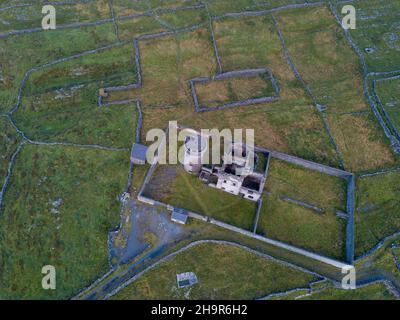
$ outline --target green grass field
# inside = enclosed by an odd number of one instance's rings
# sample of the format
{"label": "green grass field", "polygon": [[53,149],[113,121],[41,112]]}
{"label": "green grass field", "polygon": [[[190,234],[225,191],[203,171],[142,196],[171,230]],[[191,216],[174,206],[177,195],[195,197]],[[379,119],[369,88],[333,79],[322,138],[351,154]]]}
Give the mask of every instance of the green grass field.
{"label": "green grass field", "polygon": [[200,24],[206,25],[208,17],[205,11],[206,10],[195,9],[191,10],[183,10],[172,13],[159,13],[155,16],[142,16],[131,19],[119,20],[118,23],[120,34],[120,38],[123,39],[129,40],[143,35],[161,32],[177,30]]}
{"label": "green grass field", "polygon": [[[97,0],[94,2],[89,2],[85,4],[65,5],[59,5],[55,6],[56,10],[56,23],[60,25],[63,24],[67,24],[106,19],[110,18],[110,11],[106,0]],[[0,12],[0,31],[1,33],[9,31],[36,28],[40,28],[42,20],[44,16],[42,13],[42,8],[44,4],[35,4],[32,6],[14,8]]]}
{"label": "green grass field", "polygon": [[382,103],[383,107],[390,119],[390,120],[397,131],[400,132],[400,79],[389,79],[391,80],[379,81],[376,84],[376,88],[377,94]]}
{"label": "green grass field", "polygon": [[277,196],[287,196],[316,206],[329,212],[333,213],[337,210],[346,211],[346,180],[315,171],[273,158],[270,162],[265,190]]}
{"label": "green grass field", "polygon": [[372,254],[356,262],[356,267],[360,276],[364,276],[369,274],[382,275],[389,279],[398,287],[400,284],[400,270],[398,264],[400,257],[400,251],[399,244],[400,237],[398,236],[386,242],[380,249],[376,251]]}
{"label": "green grass field", "polygon": [[244,229],[250,230],[253,224],[256,211],[256,203],[214,188],[207,186],[197,177],[189,174],[180,166],[159,165],[150,183],[149,189],[145,190],[145,194],[156,200],[202,214]]}
{"label": "green grass field", "polygon": [[320,8],[293,10],[277,14],[277,18],[289,51],[300,73],[310,88],[318,103],[327,106],[327,119],[333,135],[343,156],[346,169],[353,171],[358,171],[393,164],[394,160],[391,150],[376,120],[372,114],[365,116],[348,115],[347,113],[357,111],[368,111],[369,107],[364,97],[362,87],[362,80],[363,76],[360,68],[358,58],[347,41],[342,30],[329,10],[325,7]]}
{"label": "green grass field", "polygon": [[[277,159],[271,159],[265,190],[272,195],[264,197],[258,228],[258,233],[322,254],[339,259],[344,259],[345,232],[346,220],[341,219],[336,215],[337,211],[346,212],[346,188],[347,182],[343,179],[331,176],[287,163]],[[314,206],[325,211],[320,213],[293,203],[284,201],[284,196]]]}
{"label": "green grass field", "polygon": [[381,239],[394,233],[400,229],[400,189],[398,183],[400,176],[400,172],[394,172],[371,177],[362,178],[357,181],[357,201],[356,205],[357,209],[355,217],[356,219],[356,232],[355,236],[356,246],[356,254],[360,255],[377,244]]}
{"label": "green grass field", "polygon": [[4,180],[7,175],[7,171],[9,162],[13,154],[16,150],[19,143],[22,139],[17,133],[11,125],[6,118],[1,117],[0,120],[0,186],[2,186]]}
{"label": "green grass field", "polygon": [[[245,251],[242,249],[225,245],[202,244],[181,253],[177,256],[146,273],[136,281],[121,291],[112,298],[125,300],[136,299],[252,299],[261,297],[269,293],[282,291],[307,285],[311,281],[316,280],[314,276],[287,267]],[[179,289],[176,280],[176,274],[189,271],[195,272],[199,280],[198,284],[188,288]]]}
{"label": "green grass field", "polygon": [[11,37],[0,39],[0,59],[2,62],[2,81],[0,81],[0,112],[9,111],[14,107],[21,82],[25,73],[33,67],[39,66],[57,59],[100,47],[112,43],[116,41],[113,25],[110,23],[103,25],[61,30],[62,29],[30,34],[22,34],[16,37]]}
{"label": "green grass field", "polygon": [[341,260],[345,258],[345,228],[346,222],[338,218],[332,213],[319,214],[311,210],[295,204],[281,200],[274,196],[264,196],[257,231],[257,233],[273,239],[277,240],[327,256]]}
{"label": "green grass field", "polygon": [[269,76],[264,75],[246,78],[234,78],[203,83],[196,84],[196,89],[200,105],[203,107],[213,107],[222,105],[228,103],[243,101],[250,99],[254,99],[266,97],[272,97],[277,95],[277,94]]}
{"label": "green grass field", "polygon": [[[5,208],[0,217],[0,281],[0,299],[63,299],[71,297],[109,269],[107,241],[108,232],[119,224],[119,208],[118,195],[122,192],[126,182],[129,165],[127,154],[95,150],[60,147],[40,147],[25,145],[18,157],[5,200]],[[52,265],[56,268],[57,290],[43,290],[41,286],[41,268],[46,265]]]}
{"label": "green grass field", "polygon": [[[369,68],[369,72],[378,71],[387,71],[399,69],[400,65],[400,26],[398,22],[398,13],[400,9],[399,1],[376,0],[374,1],[357,1],[352,4],[356,7],[357,17],[358,15],[356,30],[350,30],[352,36],[363,53]],[[369,53],[365,50],[369,47],[373,51]],[[339,14],[341,10],[338,10]]]}
{"label": "green grass field", "polygon": [[132,42],[116,45],[98,52],[85,55],[75,59],[66,62],[62,62],[32,73],[27,82],[24,92],[24,96],[29,96],[62,88],[66,88],[84,84],[95,83],[100,87],[104,87],[133,84],[137,82],[135,55],[135,50]]}
{"label": "green grass field", "polygon": [[114,0],[113,2],[114,10],[118,17],[123,16],[142,13],[150,11],[154,11],[156,12],[160,9],[164,9],[173,8],[198,4],[198,0],[139,0],[135,1],[127,0]]}
{"label": "green grass field", "polygon": [[277,297],[272,300],[395,300],[395,296],[389,291],[385,284],[381,283],[375,283],[359,288],[355,290],[345,290],[335,287],[331,284],[325,284],[326,288],[321,291],[312,293],[311,294],[306,290],[295,292],[283,297]]}
{"label": "green grass field", "polygon": [[111,147],[126,148],[130,148],[134,139],[137,117],[136,103],[103,107],[97,107],[98,91],[98,84],[88,84],[84,85],[51,91],[41,94],[37,94],[24,98],[22,102],[21,108],[15,117],[16,124],[32,139],[47,141],[57,141],[81,144],[94,144]]}

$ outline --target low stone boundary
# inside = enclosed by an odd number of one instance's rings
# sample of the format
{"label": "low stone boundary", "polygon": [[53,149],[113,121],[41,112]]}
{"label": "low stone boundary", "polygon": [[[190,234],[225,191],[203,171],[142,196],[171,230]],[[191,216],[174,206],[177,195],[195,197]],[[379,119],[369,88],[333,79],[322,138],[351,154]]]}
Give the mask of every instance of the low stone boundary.
{"label": "low stone boundary", "polygon": [[347,188],[347,210],[348,218],[346,228],[346,260],[351,266],[354,262],[355,248],[354,242],[355,242],[354,238],[355,238],[354,234],[355,224],[354,218],[355,204],[355,176],[351,175],[348,179]]}
{"label": "low stone boundary", "polygon": [[343,170],[331,167],[300,158],[279,152],[259,147],[255,147],[255,151],[260,151],[269,152],[271,155],[271,157],[304,167],[308,169],[316,171],[333,176],[345,179],[352,175],[351,173]]}
{"label": "low stone boundary", "polygon": [[257,202],[257,208],[255,218],[253,225],[253,234],[256,234],[261,210],[263,202],[262,199],[262,197],[260,197],[260,198]]}
{"label": "low stone boundary", "polygon": [[388,138],[395,153],[400,154],[400,141],[394,137],[385,122],[370,94],[369,89],[369,77],[376,75],[380,73],[369,73],[365,57],[362,51],[355,42],[352,37],[349,31],[342,28],[341,18],[338,13],[334,4],[329,0],[329,6],[333,15],[336,18],[337,22],[343,30],[346,38],[355,52],[359,58],[360,62],[362,66],[364,77],[363,86],[364,90],[364,94],[367,99],[376,118],[383,130],[386,137]]}
{"label": "low stone boundary", "polygon": [[[268,177],[269,169],[271,158],[271,154],[268,152],[266,156],[267,156],[266,166],[264,171],[263,178],[260,185],[260,190],[264,190],[265,185]],[[265,152],[261,152],[264,154],[265,156]]]}
{"label": "low stone boundary", "polygon": [[[142,87],[142,74],[141,67],[140,50],[138,40],[134,39],[132,43],[135,51],[135,57],[136,79],[136,83],[125,85],[116,86],[108,87],[104,88],[106,92],[123,91],[135,89]],[[108,102],[104,103],[103,101],[103,97],[99,95],[98,98],[98,106],[100,107],[113,105],[128,104],[134,101],[137,101],[137,99],[132,99],[113,101]],[[128,42],[124,42],[125,44]]]}
{"label": "low stone boundary", "polygon": [[317,99],[312,92],[310,87],[302,77],[294,62],[286,45],[286,42],[280,29],[278,22],[272,14],[272,18],[279,40],[280,38],[281,45],[286,59],[294,74],[296,79],[301,83],[309,97],[311,98],[320,116],[331,143],[335,149],[337,155],[340,163],[341,167],[344,168],[344,161],[343,156],[340,150],[332,133],[328,122],[326,118],[325,112],[327,108],[319,103],[318,103]]}
{"label": "low stone boundary", "polygon": [[17,98],[17,102],[15,106],[9,113],[11,115],[19,109],[22,99],[23,92],[25,88],[27,82],[29,78],[33,73],[44,69],[54,65],[72,60],[77,59],[83,56],[96,53],[122,45],[123,45],[129,42],[123,42],[119,43],[118,42],[108,45],[104,46],[94,49],[85,51],[77,54],[62,58],[54,60],[45,64],[31,68],[25,73],[20,85]]}
{"label": "low stone boundary", "polygon": [[377,81],[373,79],[372,84],[372,95],[375,100],[380,107],[380,109],[385,117],[385,118],[387,122],[390,126],[391,130],[393,131],[395,135],[397,140],[400,140],[400,133],[393,122],[391,118],[387,112],[386,109],[379,96],[377,93],[376,86]]}
{"label": "low stone boundary", "polygon": [[208,217],[191,211],[186,211],[188,212],[188,216],[195,219],[205,222],[208,222]]}
{"label": "low stone boundary", "polygon": [[223,73],[223,70],[221,60],[219,54],[218,46],[216,41],[214,29],[213,24],[213,19],[210,13],[207,3],[204,3],[206,11],[208,16],[209,22],[209,27],[211,35],[211,40],[213,45],[215,57],[216,57],[218,67],[218,71],[217,74],[219,74]]}
{"label": "low stone boundary", "polygon": [[[110,18],[111,19],[106,19],[100,20],[93,22],[81,22],[73,23],[62,25],[57,26],[57,30],[63,30],[77,28],[95,26],[103,25],[104,24],[113,22],[114,21]],[[23,34],[28,34],[41,32],[45,31],[40,27],[37,28],[25,29],[9,31],[4,33],[0,33],[0,39],[9,38],[7,37]]]}
{"label": "low stone boundary", "polygon": [[323,280],[318,280],[310,283],[309,282],[308,287],[301,288],[297,288],[281,292],[273,293],[267,295],[263,297],[256,299],[257,300],[268,300],[275,297],[283,297],[287,296],[292,293],[303,291],[307,291],[306,295],[295,297],[295,299],[296,299],[300,297],[309,296],[312,294],[316,292],[317,291],[313,291],[313,285],[325,282],[328,280],[326,278],[321,279]]}
{"label": "low stone boundary", "polygon": [[[273,157],[314,170],[334,176],[345,179],[349,184],[350,197],[347,204],[349,212],[348,226],[354,224],[354,219],[352,218],[354,211],[354,200],[352,200],[354,196],[354,175],[348,172],[316,163],[296,157],[262,148],[256,147],[253,149],[257,152],[268,153],[268,159]],[[345,263],[307,251],[279,241],[274,240],[258,235],[251,231],[245,230],[197,213],[191,212],[191,217],[204,221],[207,221],[213,224],[238,233],[267,243],[284,249],[333,266],[340,268],[348,265]],[[138,194],[138,200],[151,205],[161,206],[170,210],[172,210],[174,206],[143,196],[143,193],[153,174],[158,163],[158,153],[147,173],[143,183]],[[347,252],[347,261],[352,261],[354,244],[350,243],[354,237],[354,227],[348,227],[349,233],[346,234]],[[166,137],[160,144],[159,150],[162,150],[166,144]],[[187,127],[178,124],[178,128],[183,129]],[[265,171],[267,173],[270,159]],[[166,136],[168,136],[168,127],[166,130]],[[258,206],[257,211],[261,209],[261,206]]]}
{"label": "low stone boundary", "polygon": [[[77,5],[82,4],[86,4],[96,1],[94,0],[76,0],[74,1],[64,1],[60,2],[46,1],[43,5],[47,4],[48,5],[58,6]],[[5,11],[16,8],[25,7],[30,7],[36,5],[35,1],[26,1],[29,3],[20,4],[10,5],[6,7],[0,7],[0,12]]]}
{"label": "low stone boundary", "polygon": [[319,255],[303,249],[298,248],[288,244],[275,240],[254,234],[251,232],[228,224],[211,218],[210,217],[209,222],[220,227],[236,232],[245,236],[253,238],[269,244],[307,257],[335,267],[341,269],[349,265],[344,263],[336,260]]}
{"label": "low stone boundary", "polygon": [[286,196],[280,196],[280,199],[283,201],[289,202],[303,207],[309,209],[310,209],[320,214],[326,213],[325,212],[325,210],[316,206],[299,200]]}
{"label": "low stone boundary", "polygon": [[246,11],[221,14],[223,15],[213,17],[214,20],[220,20],[226,18],[253,17],[263,15],[265,15],[285,10],[296,9],[311,7],[316,7],[321,6],[325,4],[324,2],[316,2],[312,3],[306,2],[305,3],[299,4],[294,4],[286,5],[270,9],[250,11]]}
{"label": "low stone boundary", "polygon": [[233,242],[226,241],[220,240],[199,240],[189,244],[182,248],[162,258],[153,264],[149,266],[112,291],[103,298],[107,300],[132,283],[138,279],[146,273],[161,264],[170,260],[174,257],[183,252],[189,249],[202,244],[211,244],[228,245],[240,248],[254,254],[293,269],[309,274],[313,275],[320,278],[324,278],[324,277],[316,273],[295,265],[260,252],[243,245]]}
{"label": "low stone boundary", "polygon": [[400,231],[399,231],[382,239],[378,244],[371,249],[366,252],[360,256],[355,259],[355,262],[358,262],[369,256],[373,254],[386,245],[386,242],[389,242],[400,236]]}
{"label": "low stone boundary", "polygon": [[372,173],[364,174],[358,177],[361,179],[368,178],[368,177],[372,177],[380,175],[382,175],[390,173],[399,172],[400,170],[400,168],[391,168],[393,169],[389,169],[376,172]]}
{"label": "low stone boundary", "polygon": [[66,142],[47,142],[37,141],[31,140],[27,138],[26,141],[31,144],[35,145],[54,146],[65,146],[83,148],[95,149],[107,151],[129,151],[129,149],[127,148],[119,148],[109,147],[98,145],[82,144],[78,144]]}
{"label": "low stone boundary", "polygon": [[276,28],[278,37],[281,43],[282,48],[286,59],[294,74],[297,80],[302,84],[305,89],[307,93],[312,99],[314,103],[314,105],[318,105],[318,103],[309,86],[303,79],[292,58],[286,45],[286,42],[281,31],[279,27],[278,22],[275,17],[271,15],[275,28]]}
{"label": "low stone boundary", "polygon": [[4,198],[7,188],[8,185],[11,178],[12,173],[13,169],[16,159],[22,148],[25,143],[23,140],[18,146],[16,150],[12,155],[9,163],[7,171],[7,175],[4,181],[0,194],[0,214],[2,211],[4,202]]}
{"label": "low stone boundary", "polygon": [[367,279],[358,283],[357,284],[357,288],[361,288],[378,283],[383,283],[387,288],[396,298],[398,301],[400,298],[400,293],[394,283],[383,276],[373,276],[375,277],[370,277]]}
{"label": "low stone boundary", "polygon": [[[398,76],[387,77],[389,78],[378,79],[374,79],[372,82],[372,95],[378,104],[387,121],[395,135],[397,140],[400,141],[400,132],[395,125],[387,112],[385,107],[382,102],[377,92],[376,84],[379,82],[388,81],[393,80],[400,79],[400,75],[396,75]],[[400,144],[399,147],[400,149]]]}
{"label": "low stone boundary", "polygon": [[115,32],[116,37],[118,41],[120,41],[119,32],[119,28],[117,23],[114,9],[113,4],[113,0],[108,0],[108,5],[110,10],[110,14],[112,19]]}
{"label": "low stone boundary", "polygon": [[114,272],[115,272],[115,269],[110,269],[109,271],[102,276],[97,279],[92,283],[88,286],[82,289],[77,295],[73,296],[70,300],[77,300],[81,299],[82,296],[86,294],[95,287],[102,281],[105,279]]}
{"label": "low stone boundary", "polygon": [[161,38],[163,37],[176,35],[182,33],[194,31],[207,25],[205,24],[207,23],[199,23],[201,24],[194,25],[171,31],[165,31],[157,33],[148,34],[142,35],[137,38],[139,40],[149,40]]}
{"label": "low stone boundary", "polygon": [[[256,300],[267,300],[276,297],[283,297],[287,296],[292,293],[304,291],[308,291],[305,295],[301,295],[294,298],[297,299],[304,297],[311,296],[316,293],[322,292],[327,289],[326,287],[318,290],[313,290],[312,286],[318,283],[327,281],[327,279],[323,279],[310,283],[308,287],[298,288],[277,293],[273,293],[261,298]],[[379,283],[383,283],[388,289],[396,298],[397,300],[400,299],[400,294],[397,289],[392,282],[383,277],[374,277],[362,283],[357,285],[355,290]],[[332,282],[333,286],[337,288],[343,290],[338,283]]]}
{"label": "low stone boundary", "polygon": [[197,4],[185,6],[181,6],[173,8],[160,8],[153,10],[140,13],[129,14],[129,15],[118,16],[117,20],[129,20],[134,18],[147,17],[154,16],[155,12],[156,14],[175,13],[181,11],[186,11],[199,9],[203,9],[205,8],[205,4],[199,3],[201,4]]}
{"label": "low stone boundary", "polygon": [[[218,74],[212,77],[200,77],[192,79],[189,82],[191,89],[192,96],[194,103],[196,112],[204,112],[211,111],[220,110],[233,107],[245,106],[253,104],[265,103],[270,102],[278,101],[280,97],[280,89],[275,78],[274,77],[271,70],[268,68],[259,68],[257,69],[247,69],[227,72]],[[215,107],[208,107],[200,105],[199,100],[196,89],[196,84],[205,84],[214,81],[226,80],[227,79],[245,77],[255,77],[263,74],[267,74],[269,77],[273,86],[275,92],[274,96],[263,97],[250,99],[223,104]]]}

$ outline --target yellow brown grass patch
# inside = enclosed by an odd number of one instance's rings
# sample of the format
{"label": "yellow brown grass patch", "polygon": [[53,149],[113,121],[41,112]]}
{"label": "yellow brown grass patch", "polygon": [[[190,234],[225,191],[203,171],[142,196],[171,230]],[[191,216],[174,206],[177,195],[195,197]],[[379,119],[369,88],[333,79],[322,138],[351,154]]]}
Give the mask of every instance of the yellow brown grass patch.
{"label": "yellow brown grass patch", "polygon": [[395,160],[387,141],[372,115],[369,114],[365,115],[328,115],[328,121],[331,127],[332,133],[343,155],[346,169],[352,171],[360,171],[387,166],[393,164]]}

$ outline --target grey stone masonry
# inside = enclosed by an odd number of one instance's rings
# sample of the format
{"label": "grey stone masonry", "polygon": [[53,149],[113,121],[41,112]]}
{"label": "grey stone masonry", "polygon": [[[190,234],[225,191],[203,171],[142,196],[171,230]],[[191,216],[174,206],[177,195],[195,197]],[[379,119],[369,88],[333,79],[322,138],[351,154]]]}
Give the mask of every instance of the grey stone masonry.
{"label": "grey stone masonry", "polygon": [[346,229],[346,259],[349,264],[354,264],[354,232],[355,224],[354,220],[355,202],[355,176],[351,175],[348,179],[347,192],[347,209],[348,219]]}
{"label": "grey stone masonry", "polygon": [[[227,108],[245,106],[249,105],[262,103],[273,102],[279,100],[280,93],[280,89],[276,80],[273,75],[271,70],[267,68],[259,68],[257,69],[247,69],[227,72],[218,74],[212,77],[200,77],[192,79],[189,82],[191,89],[192,96],[195,107],[196,112],[205,112],[210,111],[221,110]],[[233,78],[254,77],[266,74],[269,78],[276,93],[272,96],[268,96],[257,98],[252,98],[245,100],[226,103],[218,106],[213,107],[209,107],[200,105],[200,104],[196,89],[196,84],[205,84],[213,81],[217,81],[229,79]]]}
{"label": "grey stone masonry", "polygon": [[260,151],[269,152],[273,158],[276,158],[294,164],[313,170],[330,175],[338,177],[345,179],[352,175],[351,173],[343,170],[331,167],[300,158],[286,154],[276,151],[272,151],[264,148],[256,147],[255,148],[256,151]]}
{"label": "grey stone masonry", "polygon": [[280,199],[284,201],[296,204],[305,208],[310,209],[320,214],[322,214],[326,211],[322,208],[320,208],[314,205],[289,197],[285,196],[281,196]]}
{"label": "grey stone masonry", "polygon": [[257,202],[257,208],[254,222],[253,227],[253,233],[256,234],[257,230],[258,223],[262,206],[262,196]]}
{"label": "grey stone masonry", "polygon": [[241,234],[261,241],[283,249],[293,252],[321,262],[335,267],[341,269],[348,265],[345,263],[317,254],[311,252],[303,249],[298,248],[288,244],[275,240],[258,235],[251,232],[228,224],[214,219],[210,217],[209,222],[220,227],[236,232]]}

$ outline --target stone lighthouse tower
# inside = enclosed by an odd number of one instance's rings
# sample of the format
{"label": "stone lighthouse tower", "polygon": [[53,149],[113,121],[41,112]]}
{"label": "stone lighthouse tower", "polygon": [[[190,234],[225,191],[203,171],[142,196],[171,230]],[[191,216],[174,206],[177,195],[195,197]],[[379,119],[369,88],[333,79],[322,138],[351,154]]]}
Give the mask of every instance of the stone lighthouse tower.
{"label": "stone lighthouse tower", "polygon": [[193,134],[186,137],[184,144],[184,168],[188,173],[197,175],[201,172],[203,162],[208,146],[208,142],[206,138],[202,136],[197,134]]}

